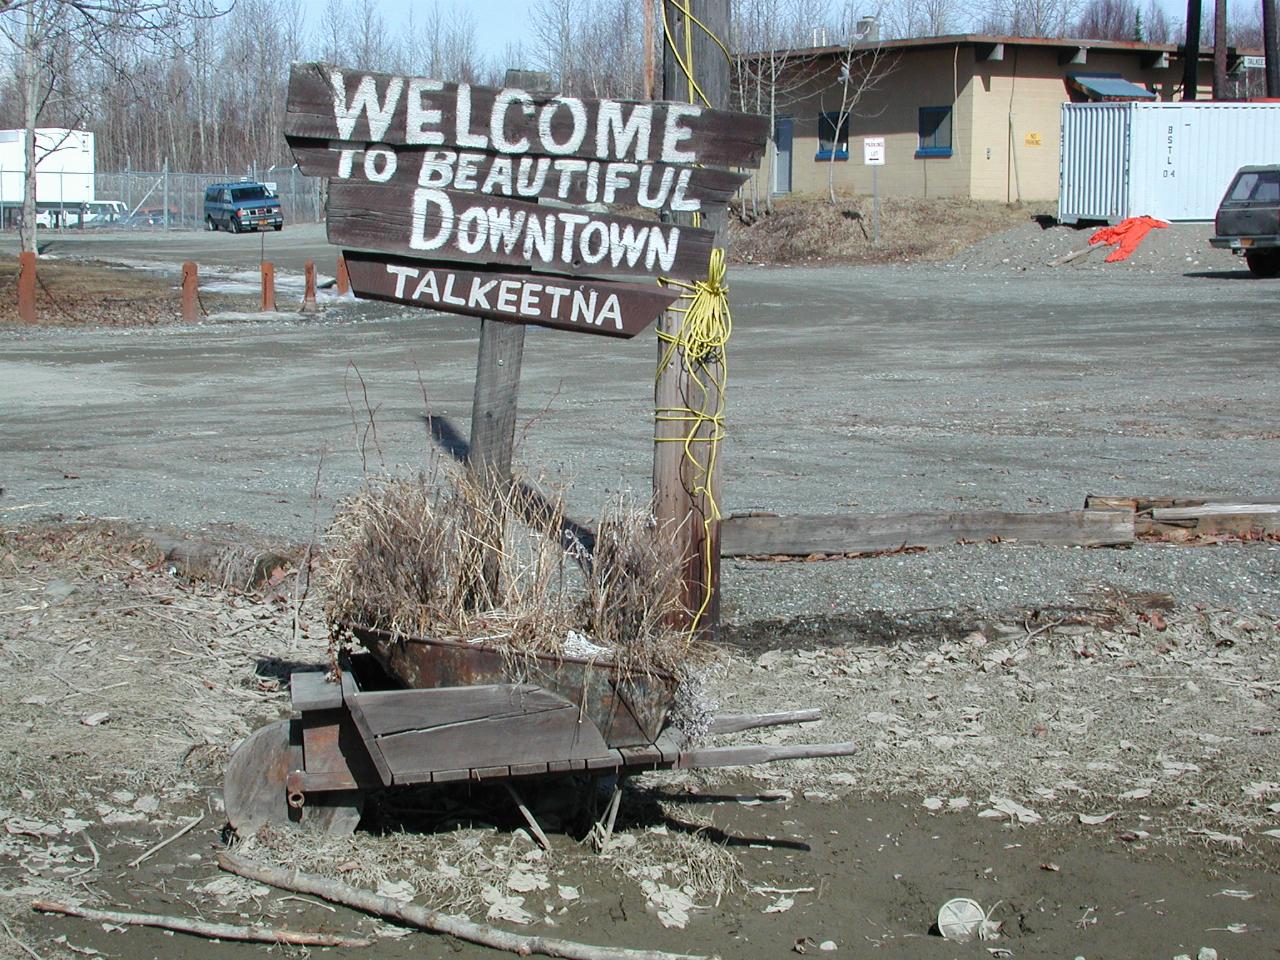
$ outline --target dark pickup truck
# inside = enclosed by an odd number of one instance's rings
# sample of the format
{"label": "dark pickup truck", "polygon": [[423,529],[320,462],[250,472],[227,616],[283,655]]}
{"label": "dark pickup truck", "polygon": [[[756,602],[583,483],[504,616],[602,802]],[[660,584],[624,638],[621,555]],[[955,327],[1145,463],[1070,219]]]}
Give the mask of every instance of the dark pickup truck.
{"label": "dark pickup truck", "polygon": [[1212,246],[1231,250],[1235,255],[1243,255],[1251,272],[1257,277],[1273,277],[1280,273],[1280,165],[1246,166],[1239,169],[1220,204],[1215,221],[1215,235],[1210,241]]}

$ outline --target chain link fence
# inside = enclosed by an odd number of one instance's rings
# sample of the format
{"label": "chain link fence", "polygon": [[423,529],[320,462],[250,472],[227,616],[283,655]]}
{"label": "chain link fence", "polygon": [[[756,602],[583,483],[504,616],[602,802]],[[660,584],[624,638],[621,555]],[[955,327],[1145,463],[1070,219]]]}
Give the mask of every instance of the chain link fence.
{"label": "chain link fence", "polygon": [[[250,180],[265,183],[279,196],[286,224],[322,221],[323,213],[322,179],[302,175],[296,166],[262,168],[250,167],[242,174],[211,174],[168,171],[129,171],[114,173],[76,174],[40,173],[37,183],[37,218],[39,225],[54,228],[107,227],[170,230],[204,229],[204,192],[211,184]],[[0,192],[4,226],[13,226],[21,206],[20,184],[12,199]],[[92,179],[92,201],[85,200]],[[0,177],[0,190],[9,185]]]}

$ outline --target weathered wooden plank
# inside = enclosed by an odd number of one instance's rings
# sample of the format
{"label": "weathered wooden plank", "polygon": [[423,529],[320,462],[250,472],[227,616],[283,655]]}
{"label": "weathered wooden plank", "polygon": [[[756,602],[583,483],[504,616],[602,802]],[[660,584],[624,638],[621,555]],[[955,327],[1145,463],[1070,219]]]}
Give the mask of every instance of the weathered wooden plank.
{"label": "weathered wooden plank", "polygon": [[674,288],[607,281],[552,279],[542,275],[466,270],[452,265],[400,257],[345,252],[349,273],[357,296],[471,316],[628,339],[645,330],[680,293]]}
{"label": "weathered wooden plank", "polygon": [[379,737],[376,743],[398,783],[441,769],[479,768],[561,759],[582,759],[605,755],[608,749],[594,725],[580,723],[577,707],[570,706],[538,713],[487,718],[427,729],[411,730]]}
{"label": "weathered wooden plank", "polygon": [[712,168],[656,163],[607,162],[531,156],[516,158],[498,154],[416,146],[370,147],[339,141],[319,141],[291,138],[289,147],[303,174],[332,180],[392,184],[403,187],[430,186],[530,200],[538,198],[553,199],[576,205],[609,204],[658,210],[679,206],[726,204],[750,174]]}
{"label": "weathered wooden plank", "polygon": [[378,738],[410,730],[419,730],[464,723],[489,717],[519,716],[572,707],[570,702],[536,685],[495,684],[457,687],[361,692],[347,698],[348,706],[369,736]]}
{"label": "weathered wooden plank", "polygon": [[621,758],[616,751],[612,751],[608,754],[600,757],[588,758],[586,761],[586,769],[590,770],[605,769],[614,769],[622,765]]}
{"label": "weathered wooden plank", "polygon": [[284,124],[286,137],[350,141],[354,144],[394,144],[449,145],[513,155],[529,153],[559,157],[733,166],[756,165],[763,154],[769,122],[767,117],[675,103],[598,100],[530,93],[514,88],[503,89],[342,68],[320,63],[296,63],[291,67]]}
{"label": "weathered wooden plank", "polygon": [[708,731],[710,735],[718,735],[741,732],[747,730],[779,725],[785,725],[816,721],[821,719],[821,710],[813,708],[805,709],[754,714],[744,713],[719,714],[713,720]]}
{"label": "weathered wooden plank", "polygon": [[[430,772],[430,782],[437,783],[462,781],[471,779],[471,771],[468,769],[455,769],[453,770],[439,770]],[[403,782],[414,782],[406,778]]]}
{"label": "weathered wooden plank", "polygon": [[722,556],[750,556],[873,553],[913,547],[941,547],[964,541],[1006,540],[1043,545],[1080,546],[1108,546],[1132,543],[1135,539],[1133,514],[1123,511],[1086,510],[1035,514],[1019,514],[990,511],[966,513],[915,513],[881,516],[839,515],[776,517],[730,517],[720,523]]}
{"label": "weathered wooden plank", "polygon": [[[1087,495],[1085,502],[1085,509],[1123,509],[1132,510],[1138,513],[1149,513],[1155,509],[1167,508],[1196,507],[1208,504],[1220,504],[1233,502],[1230,498],[1219,496],[1215,497],[1206,495],[1173,497],[1169,496],[1111,496]],[[1254,504],[1279,504],[1280,500],[1272,498],[1258,498],[1247,501]]]}
{"label": "weathered wooden plank", "polygon": [[648,220],[552,208],[505,198],[485,198],[456,191],[349,182],[331,183],[327,204],[327,235],[330,243],[385,253],[442,260],[519,265],[543,272],[586,277],[635,276],[668,276],[691,280],[706,274],[713,236],[710,231]]}
{"label": "weathered wooden plank", "polygon": [[295,671],[290,675],[290,689],[292,709],[297,712],[333,709],[341,708],[343,702],[341,686],[337,683],[329,681],[325,672],[317,670]]}
{"label": "weathered wooden plank", "polygon": [[1280,514],[1280,504],[1256,503],[1206,503],[1202,505],[1161,508],[1155,508],[1151,510],[1152,519],[1163,522],[1189,520],[1197,520],[1213,517],[1244,516],[1273,517]]}
{"label": "weathered wooden plank", "polygon": [[855,755],[858,746],[852,742],[838,743],[785,745],[747,745],[697,748],[682,752],[675,766],[682,769],[690,768],[747,765],[793,759],[804,759]]}
{"label": "weathered wooden plank", "polygon": [[640,746],[618,748],[626,766],[656,765],[663,762],[663,752],[653,744]]}
{"label": "weathered wooden plank", "polygon": [[508,778],[511,774],[511,767],[507,764],[487,767],[473,768],[472,773],[473,779],[480,780],[491,779]]}
{"label": "weathered wooden plank", "polygon": [[510,772],[512,776],[527,776],[545,774],[548,770],[548,763],[544,762],[513,764],[510,767]]}
{"label": "weathered wooden plank", "polygon": [[344,702],[348,705],[350,715],[384,786],[390,786],[392,782],[392,773],[379,748],[373,731],[368,724],[364,712],[354,705],[360,695],[355,679],[350,670],[344,670],[340,676]]}

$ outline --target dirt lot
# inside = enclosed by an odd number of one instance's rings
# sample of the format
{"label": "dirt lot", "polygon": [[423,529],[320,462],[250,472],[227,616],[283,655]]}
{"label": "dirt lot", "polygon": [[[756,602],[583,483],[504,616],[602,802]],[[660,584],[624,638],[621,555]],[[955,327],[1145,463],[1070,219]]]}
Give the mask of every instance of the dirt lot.
{"label": "dirt lot", "polygon": [[[271,833],[243,845],[244,855],[290,864],[518,929],[594,942],[756,959],[834,945],[837,956],[1106,958],[1195,956],[1202,946],[1235,960],[1275,955],[1280,777],[1276,756],[1280,545],[1261,542],[1088,551],[987,544],[855,562],[726,565],[727,644],[713,686],[724,708],[822,706],[823,722],[761,739],[857,740],[864,749],[848,760],[798,762],[731,775],[651,774],[627,797],[617,842],[602,856],[553,831],[554,857],[539,856],[502,797],[483,791],[415,796],[382,806],[354,840],[314,844]],[[217,786],[227,754],[240,737],[285,709],[284,667],[329,656],[314,593],[301,602],[288,570],[264,598],[176,577],[122,520],[205,532],[233,527],[297,544],[311,539],[366,469],[417,467],[434,444],[422,422],[424,406],[465,433],[476,338],[466,322],[331,300],[319,320],[224,313],[193,329],[5,331],[1,365],[0,640],[5,650],[5,759],[0,953],[44,956],[219,956],[263,950],[30,914],[32,897],[76,898],[93,905],[371,933],[378,956],[482,955],[480,949],[411,934],[221,875]],[[936,266],[735,270],[728,506],[789,512],[1075,508],[1087,492],[1277,497],[1275,283],[1253,281],[1204,243],[1205,227],[1162,230],[1129,265],[1043,265],[1081,243],[1081,233],[1027,223]],[[589,519],[618,488],[645,485],[653,342],[610,343],[532,332],[525,352],[520,462]],[[171,264],[195,253],[234,295],[259,253],[196,234],[161,246],[146,238],[62,250]],[[970,895],[1004,924],[1002,940],[952,947],[929,933],[938,906]],[[325,252],[317,235],[272,237],[284,265]],[[199,825],[134,868],[129,863],[202,813]],[[553,826],[564,793],[538,793],[539,814]]]}

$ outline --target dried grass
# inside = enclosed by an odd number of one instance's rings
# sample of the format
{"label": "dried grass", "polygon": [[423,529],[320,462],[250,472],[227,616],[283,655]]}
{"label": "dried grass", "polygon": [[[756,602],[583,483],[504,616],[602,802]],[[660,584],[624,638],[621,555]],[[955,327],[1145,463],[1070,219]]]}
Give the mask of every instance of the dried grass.
{"label": "dried grass", "polygon": [[880,243],[872,244],[872,200],[869,196],[838,195],[835,206],[824,198],[795,196],[774,200],[774,213],[763,215],[748,225],[731,218],[732,250],[736,262],[761,264],[864,263],[946,259],[971,244],[1027,221],[1030,212],[1011,208],[1004,204],[953,198],[884,197],[880,202]]}
{"label": "dried grass", "polygon": [[396,635],[488,643],[514,655],[584,656],[611,662],[630,674],[663,671],[682,676],[689,665],[706,659],[691,638],[671,626],[680,610],[680,566],[672,548],[660,536],[650,509],[620,496],[601,519],[594,557],[585,575],[568,559],[561,542],[565,514],[560,499],[544,497],[519,484],[498,483],[463,468],[440,466],[433,475],[373,478],[357,493],[341,503],[329,532],[326,615],[338,636],[351,627],[375,628]]}

